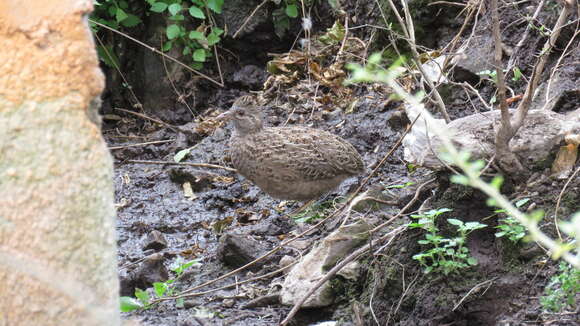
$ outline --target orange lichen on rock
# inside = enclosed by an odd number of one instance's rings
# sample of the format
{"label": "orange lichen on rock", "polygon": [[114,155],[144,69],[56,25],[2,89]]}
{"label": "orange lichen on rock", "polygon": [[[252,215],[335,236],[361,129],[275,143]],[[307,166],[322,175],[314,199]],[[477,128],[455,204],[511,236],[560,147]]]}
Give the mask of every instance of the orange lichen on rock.
{"label": "orange lichen on rock", "polygon": [[[104,86],[104,77],[99,69],[93,41],[87,36],[86,16],[92,9],[92,0],[61,1],[57,0],[35,1],[20,1],[0,0],[0,73],[0,98],[16,104],[28,101],[42,102],[77,93],[79,102],[85,103],[99,95]],[[86,105],[74,105],[70,107],[86,107]]]}

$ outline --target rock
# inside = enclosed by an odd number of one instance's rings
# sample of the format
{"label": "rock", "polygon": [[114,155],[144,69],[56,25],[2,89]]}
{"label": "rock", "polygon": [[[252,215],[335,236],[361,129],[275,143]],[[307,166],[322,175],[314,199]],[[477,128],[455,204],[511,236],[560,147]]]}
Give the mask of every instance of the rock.
{"label": "rock", "polygon": [[580,85],[578,82],[578,67],[577,63],[580,59],[579,51],[572,51],[571,55],[565,58],[560,65],[560,67],[552,77],[540,84],[536,92],[531,105],[531,110],[539,109],[563,113],[577,109],[580,102]]}
{"label": "rock", "polygon": [[[279,268],[283,268],[288,266],[294,262],[295,258],[291,256],[287,255],[286,255],[282,257],[279,262]],[[289,271],[290,270],[285,270],[285,273],[288,273]]]}
{"label": "rock", "polygon": [[[362,220],[356,223],[341,227],[326,237],[323,241],[304,257],[302,261],[295,266],[285,279],[281,292],[281,303],[287,305],[293,305],[303,297],[337,262],[348,255],[357,247],[361,245],[367,240],[370,227],[367,223]],[[334,300],[333,292],[329,282],[325,282],[302,306],[303,308],[322,307],[330,305]]]}
{"label": "rock", "polygon": [[164,236],[160,231],[154,230],[148,234],[143,247],[144,252],[146,250],[152,249],[156,251],[158,251],[167,247],[167,242]]}
{"label": "rock", "polygon": [[[427,124],[425,119],[420,118],[403,141],[405,161],[435,170],[440,170],[445,167],[441,160],[442,143],[440,138],[435,135],[435,130],[446,132],[458,148],[471,151],[472,158],[482,159],[491,157],[495,151],[494,141],[496,128],[500,125],[500,110],[479,113],[455,120],[447,125],[440,119],[435,119],[432,124]],[[523,166],[531,170],[535,168],[550,167],[552,158],[550,157],[558,150],[566,135],[575,135],[580,133],[580,109],[565,115],[554,112],[537,110],[529,111],[523,126],[510,142],[510,148],[519,158]],[[408,106],[406,110],[411,121],[418,115],[418,109]]]}
{"label": "rock", "polygon": [[262,68],[260,68],[254,65],[246,65],[239,70],[234,73],[232,78],[232,82],[237,84],[242,87],[255,90],[260,90],[266,80],[267,76],[267,72]]}
{"label": "rock", "polygon": [[260,256],[263,251],[267,248],[258,241],[246,235],[234,234],[224,234],[219,241],[218,253],[217,254],[220,260],[225,264],[231,267],[236,268],[240,267],[252,261]]}
{"label": "rock", "polygon": [[169,279],[169,274],[163,263],[164,261],[164,255],[157,253],[146,257],[135,269],[128,271],[120,271],[120,292],[122,296],[133,296],[134,294],[135,288],[145,289],[152,286],[153,282],[163,282]]}

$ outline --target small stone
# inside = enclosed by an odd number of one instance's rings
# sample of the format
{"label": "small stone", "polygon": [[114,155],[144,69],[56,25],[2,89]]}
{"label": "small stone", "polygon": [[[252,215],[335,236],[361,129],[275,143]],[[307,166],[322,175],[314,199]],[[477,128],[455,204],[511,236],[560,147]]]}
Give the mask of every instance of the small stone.
{"label": "small stone", "polygon": [[[220,260],[225,264],[234,268],[240,267],[252,261],[260,256],[260,253],[264,251],[264,246],[258,241],[247,235],[231,234],[225,234],[220,239],[217,254]],[[259,269],[259,266],[255,267]]]}
{"label": "small stone", "polygon": [[158,251],[163,249],[167,247],[167,242],[164,236],[160,231],[154,230],[153,231],[149,233],[146,239],[145,244],[143,248],[144,252],[146,250],[152,249]]}

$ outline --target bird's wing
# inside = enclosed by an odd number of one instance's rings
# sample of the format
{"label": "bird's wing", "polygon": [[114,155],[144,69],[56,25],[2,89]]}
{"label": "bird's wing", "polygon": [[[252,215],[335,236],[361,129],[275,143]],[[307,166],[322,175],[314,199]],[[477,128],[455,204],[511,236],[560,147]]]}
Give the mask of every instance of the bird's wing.
{"label": "bird's wing", "polygon": [[293,128],[268,128],[260,133],[261,143],[269,143],[264,148],[261,154],[268,166],[276,171],[286,178],[290,179],[300,177],[315,180],[319,180],[331,178],[340,174],[356,174],[362,172],[362,162],[356,150],[348,143],[334,135],[320,130],[305,128],[291,127]]}

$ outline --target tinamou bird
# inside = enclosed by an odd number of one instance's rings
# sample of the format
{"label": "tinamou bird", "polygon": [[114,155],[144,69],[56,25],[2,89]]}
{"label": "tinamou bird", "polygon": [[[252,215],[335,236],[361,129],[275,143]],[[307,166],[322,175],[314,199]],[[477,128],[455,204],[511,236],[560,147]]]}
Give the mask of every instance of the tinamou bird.
{"label": "tinamou bird", "polygon": [[230,152],[232,164],[242,176],[250,180],[266,193],[275,198],[287,200],[308,201],[317,198],[334,189],[346,179],[364,172],[363,160],[355,148],[345,140],[331,133],[321,130],[298,126],[284,127],[264,127],[260,110],[254,97],[249,95],[238,98],[230,109],[218,117],[219,120],[233,121],[235,129],[230,141]]}

